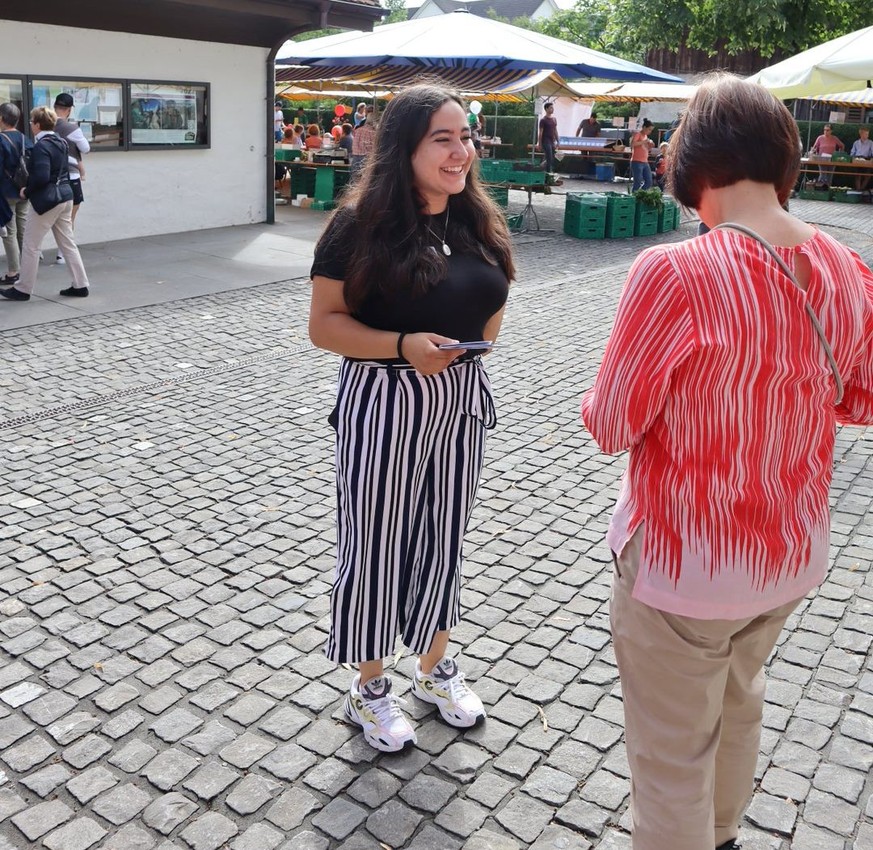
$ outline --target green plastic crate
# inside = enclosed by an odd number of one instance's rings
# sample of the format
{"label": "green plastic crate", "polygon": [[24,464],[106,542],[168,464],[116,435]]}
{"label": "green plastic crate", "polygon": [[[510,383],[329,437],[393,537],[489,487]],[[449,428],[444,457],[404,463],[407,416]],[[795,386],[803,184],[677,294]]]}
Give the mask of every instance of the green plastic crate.
{"label": "green plastic crate", "polygon": [[564,225],[564,233],[569,236],[581,239],[604,239],[606,234],[606,225],[605,216],[600,221],[594,223],[586,221],[582,221],[572,222],[565,218]]}
{"label": "green plastic crate", "polygon": [[849,191],[843,192],[832,191],[832,200],[837,203],[858,204],[861,202],[862,192],[853,192]]}
{"label": "green plastic crate", "polygon": [[829,201],[831,200],[831,190],[819,190],[802,188],[798,193],[798,198],[806,200]]}
{"label": "green plastic crate", "polygon": [[612,192],[605,193],[607,200],[607,210],[606,214],[607,228],[607,235],[609,235],[610,223],[617,219],[629,218],[631,223],[631,230],[633,227],[633,219],[636,207],[636,199],[630,195]]}
{"label": "green plastic crate", "polygon": [[626,238],[634,236],[634,217],[632,214],[626,215],[614,216],[611,219],[607,216],[606,225],[606,238]]}
{"label": "green plastic crate", "polygon": [[853,157],[848,153],[834,152],[831,157],[831,162],[851,162]]}
{"label": "green plastic crate", "polygon": [[566,196],[564,218],[564,233],[577,238],[590,239],[601,239],[605,237],[606,223],[607,199],[600,194],[588,193],[571,193]]}
{"label": "green plastic crate", "polygon": [[679,208],[675,201],[670,198],[665,197],[663,200],[663,207],[658,213],[658,233],[663,233],[677,228],[679,224]]}
{"label": "green plastic crate", "polygon": [[316,177],[314,168],[296,167],[290,168],[290,197],[295,198],[299,195],[313,196],[315,189],[315,181]]}
{"label": "green plastic crate", "polygon": [[336,208],[337,204],[335,201],[314,200],[311,205],[310,208],[314,210],[323,211],[327,211]]}
{"label": "green plastic crate", "polygon": [[607,199],[603,193],[568,193],[566,197],[565,208],[565,213],[576,212],[583,215],[587,212],[598,215],[605,214],[607,206]]}
{"label": "green plastic crate", "polygon": [[546,181],[546,174],[542,171],[525,171],[514,170],[508,179],[510,183],[517,185],[544,185]]}
{"label": "green plastic crate", "polygon": [[522,228],[524,221],[524,216],[521,214],[507,216],[507,224],[510,231],[517,232]]}
{"label": "green plastic crate", "polygon": [[657,208],[637,203],[634,216],[634,235],[639,236],[653,235],[658,232],[658,212]]}

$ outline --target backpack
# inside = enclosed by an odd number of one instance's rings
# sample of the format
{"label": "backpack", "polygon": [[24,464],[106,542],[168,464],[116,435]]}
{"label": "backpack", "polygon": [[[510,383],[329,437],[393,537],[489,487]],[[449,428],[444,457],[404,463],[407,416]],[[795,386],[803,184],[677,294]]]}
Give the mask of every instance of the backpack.
{"label": "backpack", "polygon": [[29,176],[29,172],[25,147],[22,137],[22,145],[20,153],[16,150],[14,143],[8,137],[5,133],[0,134],[5,140],[18,157],[18,162],[14,171],[6,170],[6,174],[16,188],[21,189],[26,186]]}

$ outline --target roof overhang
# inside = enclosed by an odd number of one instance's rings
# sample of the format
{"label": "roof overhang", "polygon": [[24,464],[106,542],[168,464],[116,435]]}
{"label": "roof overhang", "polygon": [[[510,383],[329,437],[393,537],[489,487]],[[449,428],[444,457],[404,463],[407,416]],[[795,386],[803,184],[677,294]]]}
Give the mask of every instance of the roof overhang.
{"label": "roof overhang", "polygon": [[387,12],[375,2],[348,0],[76,0],[75,4],[67,0],[4,0],[0,17],[6,20],[232,44],[273,48],[290,37],[303,32],[329,27],[369,31]]}

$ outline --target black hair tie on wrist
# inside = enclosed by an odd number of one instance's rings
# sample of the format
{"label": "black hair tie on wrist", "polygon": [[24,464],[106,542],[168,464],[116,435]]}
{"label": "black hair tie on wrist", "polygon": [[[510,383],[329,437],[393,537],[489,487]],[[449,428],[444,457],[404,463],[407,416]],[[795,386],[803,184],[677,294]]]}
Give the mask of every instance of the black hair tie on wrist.
{"label": "black hair tie on wrist", "polygon": [[407,334],[405,333],[400,333],[398,337],[397,344],[397,354],[399,359],[405,361],[405,358],[402,352],[402,344],[404,339]]}

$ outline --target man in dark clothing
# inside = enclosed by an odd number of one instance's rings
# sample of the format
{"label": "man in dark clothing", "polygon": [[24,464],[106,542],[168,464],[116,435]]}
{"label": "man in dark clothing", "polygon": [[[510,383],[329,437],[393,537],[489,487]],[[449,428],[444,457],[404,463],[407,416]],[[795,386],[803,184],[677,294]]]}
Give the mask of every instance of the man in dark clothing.
{"label": "man in dark clothing", "polygon": [[596,113],[592,112],[590,116],[582,120],[579,125],[576,132],[577,137],[589,138],[598,137],[601,131],[601,126],[597,119]]}
{"label": "man in dark clothing", "polygon": [[555,151],[559,140],[556,120],[553,116],[554,110],[554,104],[547,102],[544,106],[545,116],[539,121],[539,130],[538,145],[543,152],[545,172],[554,172],[555,164]]}

